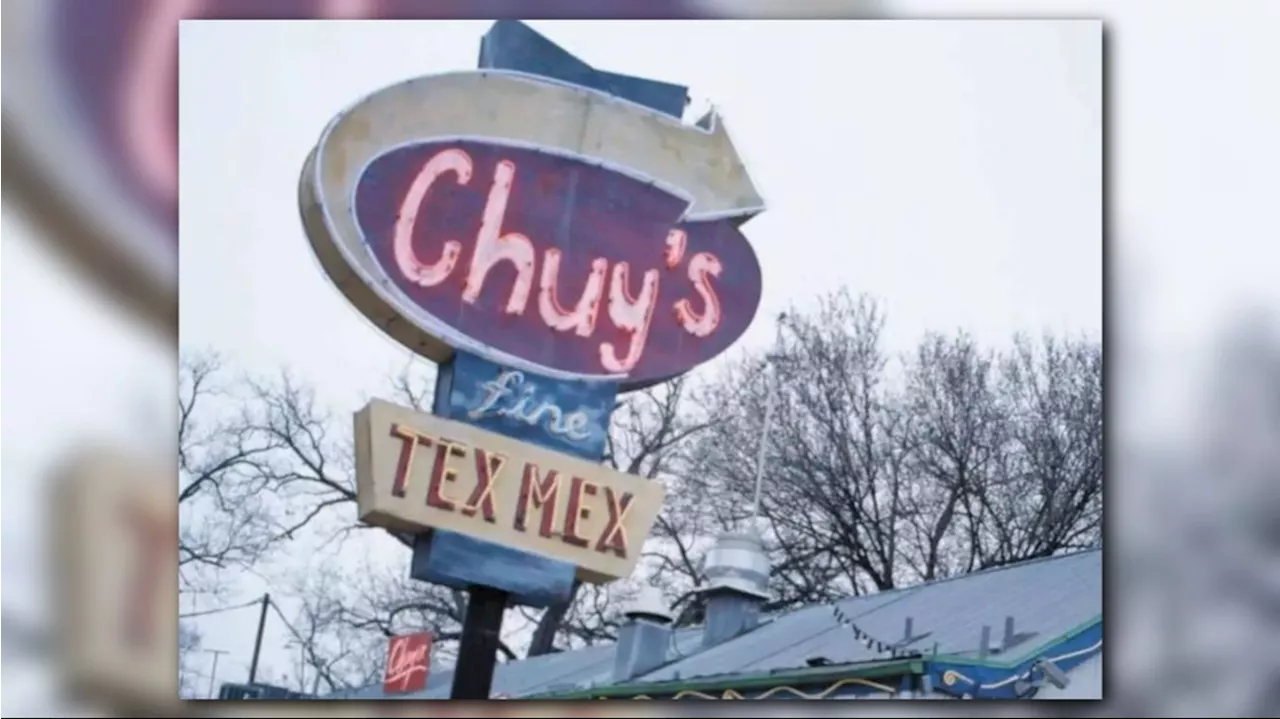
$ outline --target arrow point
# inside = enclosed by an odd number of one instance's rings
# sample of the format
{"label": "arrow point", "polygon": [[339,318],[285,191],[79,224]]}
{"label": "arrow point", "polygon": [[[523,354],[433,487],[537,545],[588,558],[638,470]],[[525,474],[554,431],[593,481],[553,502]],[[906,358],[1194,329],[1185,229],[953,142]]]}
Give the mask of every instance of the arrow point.
{"label": "arrow point", "polygon": [[735,210],[731,217],[734,226],[739,227],[765,209],[765,204],[762,196],[749,174],[735,144],[724,123],[721,115],[713,106],[695,125],[712,136],[712,142],[720,146],[728,156],[730,165],[736,165],[738,169],[737,180]]}

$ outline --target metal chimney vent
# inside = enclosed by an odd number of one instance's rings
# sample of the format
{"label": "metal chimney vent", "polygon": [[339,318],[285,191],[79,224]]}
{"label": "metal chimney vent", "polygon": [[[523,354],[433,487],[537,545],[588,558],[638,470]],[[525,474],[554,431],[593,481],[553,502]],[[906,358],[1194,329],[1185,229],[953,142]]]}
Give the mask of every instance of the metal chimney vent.
{"label": "metal chimney vent", "polygon": [[659,590],[650,586],[644,586],[624,613],[626,621],[620,629],[614,651],[613,682],[629,681],[650,672],[666,663],[672,636],[672,614]]}
{"label": "metal chimney vent", "polygon": [[760,534],[749,530],[723,534],[718,537],[715,545],[706,558],[704,567],[708,582],[705,591],[727,590],[747,595],[762,600],[768,600],[770,596],[768,588],[770,567]]}
{"label": "metal chimney vent", "polygon": [[757,532],[749,530],[721,534],[706,559],[705,567],[708,583],[704,590],[706,605],[702,642],[704,648],[715,646],[755,629],[759,624],[760,611],[769,597],[768,585],[770,567],[761,536]]}
{"label": "metal chimney vent", "polygon": [[648,586],[643,586],[631,604],[623,614],[628,619],[643,619],[663,625],[672,623],[674,618],[661,593],[656,587]]}

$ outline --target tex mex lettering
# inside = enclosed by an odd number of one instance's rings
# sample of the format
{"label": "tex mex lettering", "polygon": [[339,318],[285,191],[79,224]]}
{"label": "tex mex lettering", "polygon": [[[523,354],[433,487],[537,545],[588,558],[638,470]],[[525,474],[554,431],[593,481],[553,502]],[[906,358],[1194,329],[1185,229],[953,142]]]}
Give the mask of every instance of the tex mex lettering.
{"label": "tex mex lettering", "polygon": [[414,228],[431,204],[426,202],[432,185],[447,175],[460,186],[470,183],[475,166],[469,153],[455,147],[437,153],[423,164],[402,200],[393,235],[394,261],[405,280],[425,288],[440,286],[452,278],[461,284],[463,302],[475,305],[491,271],[504,263],[515,269],[515,278],[502,309],[508,315],[523,316],[528,311],[536,312],[544,324],[552,330],[590,338],[595,332],[603,304],[607,321],[630,337],[624,347],[608,341],[598,343],[599,364],[606,372],[622,374],[631,371],[643,358],[665,270],[692,284],[690,296],[677,300],[666,310],[674,313],[682,330],[699,339],[713,334],[722,320],[720,301],[712,281],[724,271],[720,258],[710,252],[698,252],[685,262],[687,235],[677,228],[669,233],[663,255],[654,259],[663,269],[650,268],[634,279],[631,263],[595,257],[580,297],[569,305],[558,291],[562,251],[548,247],[539,255],[533,239],[516,232],[502,233],[503,223],[518,168],[509,160],[498,161],[468,262],[463,266],[463,243],[456,239],[445,240],[437,258],[420,257],[412,245]]}
{"label": "tex mex lettering", "polygon": [[[512,463],[506,456],[445,438],[423,434],[400,424],[393,424],[389,433],[401,441],[401,449],[391,489],[392,496],[407,499],[416,462],[428,461],[425,505],[441,511],[455,512],[493,524],[509,520],[518,532],[533,532],[546,539],[558,539],[566,544],[624,558],[628,557],[629,543],[625,522],[634,498],[633,494],[598,485],[580,477],[564,475],[555,469],[544,468],[532,462]],[[511,483],[518,483],[518,496],[512,517],[500,517],[494,491]],[[601,527],[598,532],[589,532],[587,524]]]}

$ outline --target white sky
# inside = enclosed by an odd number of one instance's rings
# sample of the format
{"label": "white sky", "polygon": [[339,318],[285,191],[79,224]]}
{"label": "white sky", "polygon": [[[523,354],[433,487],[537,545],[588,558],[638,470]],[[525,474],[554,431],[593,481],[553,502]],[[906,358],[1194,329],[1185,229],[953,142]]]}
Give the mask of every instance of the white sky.
{"label": "white sky", "polygon": [[[696,100],[716,103],[771,209],[745,227],[764,267],[765,289],[760,314],[740,345],[758,345],[772,338],[772,317],[789,304],[846,286],[882,297],[889,314],[889,347],[905,351],[926,329],[967,329],[988,344],[1004,343],[1015,330],[1100,333],[1102,320],[1102,64],[1100,23],[1090,21],[1001,23],[939,22],[857,24],[833,22],[612,23],[607,22],[531,22],[536,29],[597,67],[689,85]],[[243,369],[270,372],[285,364],[318,387],[321,399],[340,411],[352,411],[410,356],[371,327],[327,281],[301,233],[295,199],[300,164],[333,114],[366,93],[413,75],[472,68],[487,21],[443,23],[184,23],[181,36],[181,347],[216,347]],[[247,661],[257,613],[246,610],[202,621],[208,645],[232,651],[229,664]],[[284,628],[268,632],[267,660],[283,670]]]}

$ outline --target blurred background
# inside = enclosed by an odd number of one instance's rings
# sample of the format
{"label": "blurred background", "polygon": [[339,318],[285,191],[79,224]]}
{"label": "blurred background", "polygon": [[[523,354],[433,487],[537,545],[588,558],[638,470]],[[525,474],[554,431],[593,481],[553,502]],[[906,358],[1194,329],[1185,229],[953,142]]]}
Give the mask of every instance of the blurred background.
{"label": "blurred background", "polygon": [[[609,4],[620,16],[850,17],[1095,16],[1108,21],[1109,189],[1107,337],[1109,375],[1108,578],[1111,649],[1106,701],[1102,706],[1041,704],[1032,709],[998,708],[999,713],[1051,712],[1121,716],[1274,716],[1280,708],[1280,646],[1271,640],[1280,624],[1280,458],[1280,221],[1275,202],[1280,193],[1280,86],[1267,68],[1280,67],[1280,6],[1266,0],[1168,0],[1160,3],[939,1],[807,2],[802,0],[634,1]],[[91,701],[73,700],[60,677],[56,628],[68,626],[53,578],[67,556],[50,553],[68,516],[53,491],[88,478],[64,471],[92,449],[137,458],[144,470],[107,480],[172,496],[175,436],[177,215],[176,66],[177,21],[182,17],[574,17],[594,2],[269,1],[12,0],[4,5],[4,161],[2,286],[3,360],[9,385],[0,431],[3,490],[3,633],[9,640],[0,695],[4,716],[131,714],[146,697],[111,693],[112,674],[104,674]],[[707,707],[741,716],[843,711],[837,705]],[[988,714],[996,707],[949,705],[946,711]],[[433,713],[471,714],[471,707],[432,707]],[[169,652],[157,650],[158,666],[174,667]],[[172,627],[172,612],[152,615]]]}

